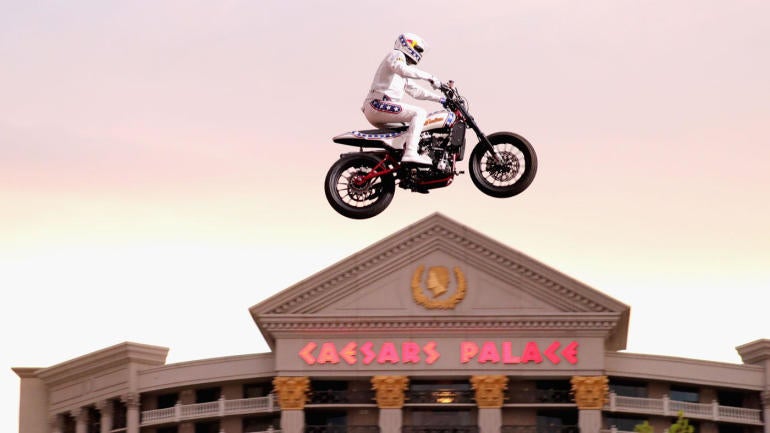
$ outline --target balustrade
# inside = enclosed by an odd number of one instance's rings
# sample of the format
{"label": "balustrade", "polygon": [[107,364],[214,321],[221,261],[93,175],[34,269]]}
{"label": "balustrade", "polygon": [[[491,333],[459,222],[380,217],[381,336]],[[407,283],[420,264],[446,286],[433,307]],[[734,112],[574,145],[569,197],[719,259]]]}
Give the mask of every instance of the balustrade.
{"label": "balustrade", "polygon": [[505,404],[569,404],[574,402],[569,390],[537,389],[537,390],[525,392],[508,392],[505,399]]}
{"label": "balustrade", "polygon": [[171,408],[167,408],[143,411],[141,414],[141,426],[146,426],[174,422],[178,422],[215,416],[223,417],[222,416],[257,413],[271,412],[280,410],[272,394],[264,397],[228,400],[222,399],[212,402],[200,403],[184,405],[178,404]]}
{"label": "balustrade", "polygon": [[454,390],[448,389],[446,390],[414,391],[414,390],[406,392],[406,404],[471,404],[475,403],[475,392],[472,390]]}
{"label": "balustrade", "polygon": [[760,409],[756,409],[722,406],[715,401],[711,403],[695,403],[672,400],[667,396],[660,398],[647,398],[619,396],[610,392],[609,404],[605,405],[604,410],[612,412],[621,412],[668,416],[675,416],[681,411],[686,418],[711,420],[718,422],[729,422],[756,425],[763,425]]}
{"label": "balustrade", "polygon": [[308,404],[375,404],[375,396],[374,392],[369,390],[359,391],[335,390],[317,391],[315,390],[310,393]]}

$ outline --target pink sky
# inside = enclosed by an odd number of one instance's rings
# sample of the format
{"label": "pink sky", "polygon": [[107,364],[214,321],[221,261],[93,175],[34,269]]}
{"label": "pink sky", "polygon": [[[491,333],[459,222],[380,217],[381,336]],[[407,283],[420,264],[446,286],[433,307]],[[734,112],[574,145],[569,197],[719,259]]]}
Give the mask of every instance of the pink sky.
{"label": "pink sky", "polygon": [[[770,144],[766,124],[770,116],[770,4],[763,1],[479,1],[370,2],[274,1],[7,2],[0,8],[0,287],[14,299],[3,304],[4,348],[0,378],[0,431],[16,431],[18,383],[11,366],[47,366],[127,340],[170,347],[169,362],[267,350],[246,308],[435,211],[442,213],[598,289],[632,307],[628,351],[740,362],[733,347],[770,334],[763,294],[770,286]],[[512,130],[526,136],[537,149],[540,165],[534,184],[521,196],[503,200],[485,197],[463,175],[450,187],[424,196],[399,190],[390,208],[373,220],[350,221],[334,213],[323,198],[322,181],[328,166],[346,149],[329,141],[337,133],[368,126],[359,109],[375,68],[400,31],[418,32],[432,45],[421,67],[443,79],[454,79],[484,131]]]}

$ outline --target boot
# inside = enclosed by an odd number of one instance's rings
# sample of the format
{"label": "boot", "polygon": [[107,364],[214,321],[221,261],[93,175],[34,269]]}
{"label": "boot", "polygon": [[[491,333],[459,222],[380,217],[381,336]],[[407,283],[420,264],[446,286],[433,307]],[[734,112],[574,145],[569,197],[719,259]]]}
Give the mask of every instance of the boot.
{"label": "boot", "polygon": [[406,146],[401,161],[403,163],[411,163],[421,165],[426,165],[430,166],[433,162],[429,156],[425,155],[418,154],[416,147],[410,146]]}

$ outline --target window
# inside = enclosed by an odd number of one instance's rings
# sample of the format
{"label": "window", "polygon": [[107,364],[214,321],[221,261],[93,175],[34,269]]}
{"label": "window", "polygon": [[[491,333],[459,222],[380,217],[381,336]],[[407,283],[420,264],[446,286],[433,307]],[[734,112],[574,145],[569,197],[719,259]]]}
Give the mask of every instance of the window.
{"label": "window", "polygon": [[220,433],[220,423],[217,421],[212,421],[210,422],[199,422],[195,423],[195,433]]}
{"label": "window", "polygon": [[114,408],[113,419],[113,429],[123,429],[127,427],[127,408],[125,404],[121,401],[113,400],[112,403]]}
{"label": "window", "polygon": [[220,397],[220,387],[216,387],[212,388],[196,389],[196,403],[203,403],[217,401]]}
{"label": "window", "polygon": [[633,397],[648,398],[647,386],[645,383],[632,381],[610,379],[609,390],[619,396]]}
{"label": "window", "polygon": [[466,410],[440,410],[432,409],[428,410],[414,409],[409,411],[405,419],[409,419],[410,425],[415,426],[465,426],[474,425],[475,421],[470,411]]}
{"label": "window", "polygon": [[343,411],[309,411],[305,413],[306,419],[306,424],[319,426],[326,425],[342,426],[347,425],[347,413]]}
{"label": "window", "polygon": [[280,418],[262,417],[246,417],[242,419],[242,429],[243,433],[255,433],[268,431],[272,427],[273,430],[280,430]]}
{"label": "window", "polygon": [[347,390],[347,382],[343,381],[328,381],[313,380],[311,388],[314,390],[324,391],[329,390],[339,391],[343,391]]}
{"label": "window", "polygon": [[269,383],[249,383],[243,385],[243,398],[249,398],[264,397],[270,394],[272,387]]}
{"label": "window", "polygon": [[536,381],[536,400],[543,403],[569,403],[573,400],[570,395],[571,387],[570,383],[565,380],[559,381],[547,380]]}
{"label": "window", "polygon": [[100,433],[101,415],[93,406],[88,409],[88,414],[87,433]]}
{"label": "window", "polygon": [[638,417],[616,417],[608,416],[604,418],[606,423],[605,428],[608,429],[612,428],[614,426],[617,430],[624,431],[633,432],[635,427],[636,426],[643,423],[647,419]]}
{"label": "window", "polygon": [[578,422],[577,416],[577,412],[573,410],[538,410],[536,419],[537,431],[539,433],[567,433],[576,431]]}
{"label": "window", "polygon": [[718,433],[744,433],[744,429],[743,426],[735,424],[728,424],[718,423],[717,425],[718,429]]}
{"label": "window", "polygon": [[170,408],[175,406],[178,400],[178,393],[171,393],[169,394],[162,394],[157,397],[157,408],[159,409]]}
{"label": "window", "polygon": [[744,397],[742,393],[736,391],[732,391],[720,390],[717,394],[717,400],[720,405],[735,407],[744,407]]}
{"label": "window", "polygon": [[676,386],[671,386],[669,396],[671,400],[686,402],[697,403],[699,402],[699,394],[697,388],[686,387]]}
{"label": "window", "polygon": [[64,415],[63,433],[75,433],[76,431],[76,423],[74,418],[68,415]]}

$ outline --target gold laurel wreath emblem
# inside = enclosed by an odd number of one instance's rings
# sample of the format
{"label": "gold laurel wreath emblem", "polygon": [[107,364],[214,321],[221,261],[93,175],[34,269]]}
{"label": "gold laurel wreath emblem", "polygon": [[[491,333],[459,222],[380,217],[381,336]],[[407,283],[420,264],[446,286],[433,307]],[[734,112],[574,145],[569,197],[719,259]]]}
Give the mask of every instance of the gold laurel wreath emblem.
{"label": "gold laurel wreath emblem", "polygon": [[464,299],[467,289],[467,283],[464,275],[458,266],[453,268],[457,284],[457,291],[450,297],[444,300],[434,300],[430,299],[425,295],[421,284],[421,280],[424,269],[424,265],[419,265],[413,275],[411,285],[413,298],[416,303],[428,309],[454,309],[458,303]]}

